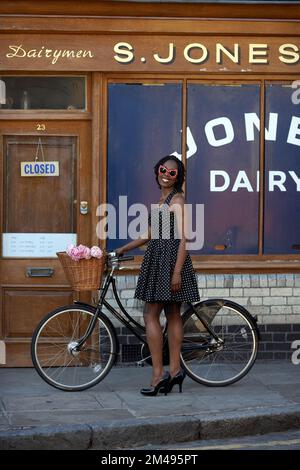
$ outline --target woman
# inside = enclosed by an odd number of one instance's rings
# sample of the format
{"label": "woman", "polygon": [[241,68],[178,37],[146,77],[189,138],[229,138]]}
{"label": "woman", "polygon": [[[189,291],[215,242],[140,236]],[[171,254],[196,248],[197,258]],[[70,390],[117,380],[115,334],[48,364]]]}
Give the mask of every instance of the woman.
{"label": "woman", "polygon": [[[147,339],[152,359],[152,375],[151,388],[142,388],[141,393],[148,396],[155,395],[159,392],[169,393],[176,383],[182,392],[182,383],[186,375],[180,368],[180,354],[183,335],[183,330],[180,309],[183,301],[200,301],[195,274],[190,256],[186,251],[184,229],[186,223],[184,215],[184,199],[182,187],[184,181],[185,171],[183,163],[174,156],[166,156],[158,161],[154,168],[155,177],[161,192],[161,196],[158,206],[152,210],[148,220],[149,224],[148,234],[121,247],[116,250],[120,256],[125,252],[149,242],[143,259],[134,297],[145,301],[144,312]],[[170,373],[164,374],[162,354],[163,336],[159,318],[162,309],[164,309],[168,324],[168,338],[170,362]]]}

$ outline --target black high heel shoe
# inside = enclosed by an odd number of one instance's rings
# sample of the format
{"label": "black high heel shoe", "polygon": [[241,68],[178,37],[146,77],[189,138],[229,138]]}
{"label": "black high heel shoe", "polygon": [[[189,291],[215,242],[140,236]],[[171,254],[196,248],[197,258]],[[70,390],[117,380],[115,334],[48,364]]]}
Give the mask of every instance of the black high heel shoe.
{"label": "black high heel shoe", "polygon": [[170,379],[168,382],[165,387],[160,389],[160,393],[164,393],[165,395],[171,392],[173,388],[174,385],[178,384],[179,386],[179,392],[182,393],[182,383],[186,376],[186,372],[182,370],[180,370],[176,375],[172,377],[170,375]]}
{"label": "black high heel shoe", "polygon": [[[140,393],[146,396],[156,396],[159,391],[167,386],[169,382],[170,378],[170,374],[166,375],[160,380],[156,386],[152,386],[148,388],[144,388],[140,390]],[[167,394],[166,392],[165,395]]]}

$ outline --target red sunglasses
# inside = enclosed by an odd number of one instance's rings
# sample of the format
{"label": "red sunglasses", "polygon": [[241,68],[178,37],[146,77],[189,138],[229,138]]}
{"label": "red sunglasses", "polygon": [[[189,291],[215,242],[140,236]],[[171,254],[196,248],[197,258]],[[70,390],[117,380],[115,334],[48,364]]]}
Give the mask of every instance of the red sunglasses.
{"label": "red sunglasses", "polygon": [[178,169],[169,169],[163,165],[160,165],[159,168],[159,173],[162,175],[168,174],[171,177],[169,178],[175,179],[177,177],[178,173]]}

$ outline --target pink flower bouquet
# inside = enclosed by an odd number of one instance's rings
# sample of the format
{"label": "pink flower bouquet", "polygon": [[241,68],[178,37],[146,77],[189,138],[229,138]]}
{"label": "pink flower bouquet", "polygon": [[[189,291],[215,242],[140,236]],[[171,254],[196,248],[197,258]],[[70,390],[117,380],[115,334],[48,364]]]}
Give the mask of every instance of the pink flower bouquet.
{"label": "pink flower bouquet", "polygon": [[103,252],[102,251],[98,246],[94,246],[91,248],[81,244],[77,246],[72,245],[74,244],[69,244],[66,249],[66,253],[70,256],[72,260],[77,261],[84,259],[98,258],[99,259],[103,256]]}

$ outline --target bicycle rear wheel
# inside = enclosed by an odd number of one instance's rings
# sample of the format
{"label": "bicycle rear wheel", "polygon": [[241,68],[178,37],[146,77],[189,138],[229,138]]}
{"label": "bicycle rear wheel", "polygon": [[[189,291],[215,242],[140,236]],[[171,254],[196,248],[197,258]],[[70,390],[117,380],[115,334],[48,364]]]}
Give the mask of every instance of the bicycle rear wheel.
{"label": "bicycle rear wheel", "polygon": [[32,337],[31,351],[33,364],[40,376],[49,384],[59,389],[67,391],[79,391],[92,387],[101,381],[107,374],[113,365],[117,354],[117,341],[114,328],[109,319],[100,312],[95,327],[91,335],[79,350],[76,349],[78,340],[84,335],[91,320],[95,314],[95,310],[91,307],[79,305],[72,305],[57,309],[45,316],[38,325]]}
{"label": "bicycle rear wheel", "polygon": [[[257,356],[258,346],[258,332],[256,324],[249,312],[241,306],[233,302],[222,299],[214,299],[201,302],[195,305],[196,313],[191,309],[183,314],[183,321],[184,337],[182,347],[181,358],[183,367],[191,378],[200,383],[209,386],[226,386],[239,380],[247,374],[254,363]],[[204,319],[217,336],[218,340],[213,337],[203,325],[200,318]]]}

